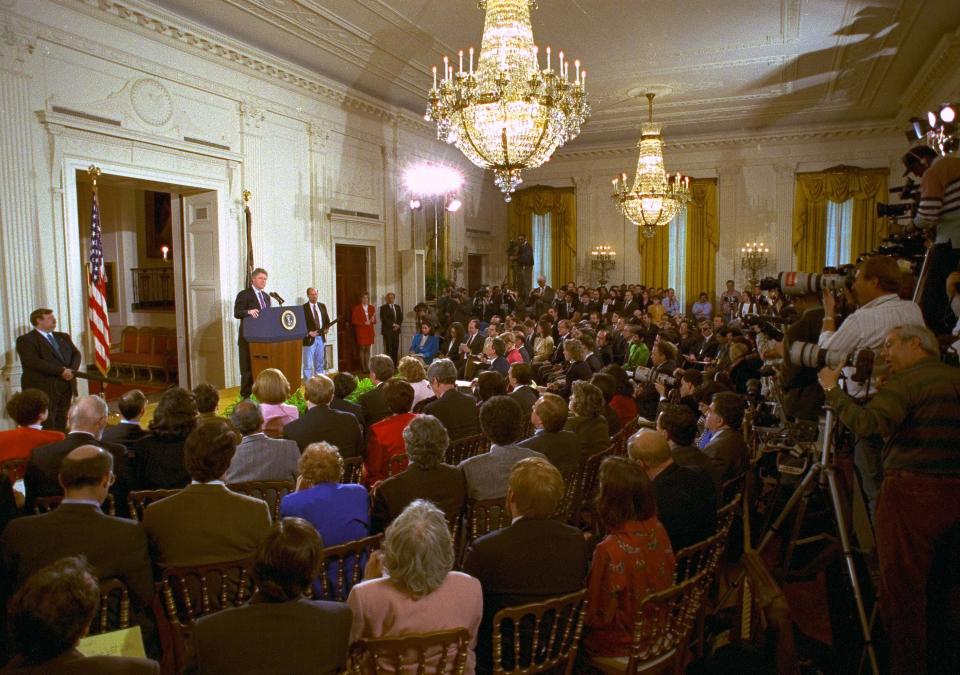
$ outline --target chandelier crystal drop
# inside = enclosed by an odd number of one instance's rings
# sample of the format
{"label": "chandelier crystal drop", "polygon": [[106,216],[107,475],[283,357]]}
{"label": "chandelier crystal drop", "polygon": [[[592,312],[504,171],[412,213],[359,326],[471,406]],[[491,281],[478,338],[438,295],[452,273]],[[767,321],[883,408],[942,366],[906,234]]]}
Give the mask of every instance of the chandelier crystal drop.
{"label": "chandelier crystal drop", "polygon": [[677,174],[671,177],[664,171],[663,152],[663,142],[660,125],[653,122],[653,94],[648,92],[649,120],[641,125],[641,137],[638,143],[639,155],[636,174],[632,186],[628,186],[627,173],[613,179],[614,192],[612,196],[623,215],[640,228],[643,236],[649,238],[655,236],[656,228],[668,225],[672,219],[682,212],[690,199],[689,178]]}
{"label": "chandelier crystal drop", "polygon": [[438,78],[438,67],[433,68],[434,84],[429,92],[426,119],[436,122],[438,139],[453,144],[476,166],[494,171],[495,183],[509,201],[517,186],[522,182],[521,171],[540,166],[549,160],[556,149],[577,136],[589,112],[585,91],[586,70],[574,60],[574,73],[569,72],[571,64],[560,51],[555,61],[548,46],[545,52],[545,68],[541,68],[538,47],[534,44],[530,13],[537,0],[480,0],[477,5],[486,12],[481,48],[474,68],[474,49],[470,48],[466,58],[461,49],[456,70],[446,56]]}

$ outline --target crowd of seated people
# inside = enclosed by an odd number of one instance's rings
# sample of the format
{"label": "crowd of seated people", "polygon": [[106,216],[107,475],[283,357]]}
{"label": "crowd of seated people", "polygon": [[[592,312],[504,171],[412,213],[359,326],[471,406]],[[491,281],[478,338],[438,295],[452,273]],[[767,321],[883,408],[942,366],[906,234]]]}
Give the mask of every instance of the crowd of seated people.
{"label": "crowd of seated people", "polygon": [[[305,413],[284,403],[291,389],[280,371],[263,371],[254,386],[255,399],[238,403],[228,419],[216,416],[216,390],[171,388],[162,395],[146,429],[139,426],[146,399],[131,393],[120,402],[123,423],[105,433],[107,410],[98,397],[80,397],[70,411],[70,434],[13,453],[29,459],[25,480],[28,512],[37,497],[65,495],[53,512],[13,519],[0,540],[6,600],[31,583],[31,575],[68,556],[85,555],[94,577],[122,577],[132,591],[136,621],[144,632],[155,630],[148,616],[154,578],[161,569],[253,558],[258,592],[244,607],[217,612],[198,622],[189,650],[195,672],[245,672],[273,662],[279,672],[335,672],[347,659],[347,646],[358,640],[465,627],[471,637],[467,672],[491,672],[493,616],[500,609],[587,589],[583,652],[587,658],[623,658],[631,647],[634,612],[645,596],[673,584],[676,552],[713,534],[723,484],[746,473],[751,461],[742,431],[747,381],[758,375],[764,344],[756,331],[713,315],[710,299],[700,298],[693,313],[684,313],[673,293],[639,287],[588,289],[570,285],[550,303],[541,283],[526,304],[503,289],[490,289],[476,304],[456,291],[446,293],[433,320],[397,366],[384,354],[371,356],[367,375],[375,387],[351,403],[358,379],[349,373],[314,376],[304,383]],[[384,532],[381,548],[362,563],[364,581],[352,587],[345,604],[308,600],[319,592],[318,575],[334,573],[323,561],[323,549]],[[590,459],[608,451],[620,436],[624,453],[600,462],[595,496],[567,524],[555,517],[567,490]],[[461,545],[464,513],[477,501],[500,500],[507,510],[506,526]],[[228,485],[248,481],[286,481],[296,486],[279,503],[277,519],[264,501],[232,491]],[[128,492],[160,488],[178,491],[147,506],[140,524],[124,518]],[[42,399],[24,391],[10,413],[21,429],[33,427],[43,415]],[[14,640],[17,667],[74,654],[72,636],[51,653],[34,654]],[[454,467],[443,462],[449,447],[482,435],[487,446]],[[44,530],[59,543],[40,554],[23,551]],[[345,481],[345,460],[360,457],[365,471],[358,481]],[[115,496],[116,519],[101,510],[108,494]],[[635,431],[638,415],[652,426],[627,438],[620,430]],[[75,528],[66,517],[98,523]],[[148,653],[157,658],[156,640],[147,639]],[[412,348],[430,342],[429,356]]]}

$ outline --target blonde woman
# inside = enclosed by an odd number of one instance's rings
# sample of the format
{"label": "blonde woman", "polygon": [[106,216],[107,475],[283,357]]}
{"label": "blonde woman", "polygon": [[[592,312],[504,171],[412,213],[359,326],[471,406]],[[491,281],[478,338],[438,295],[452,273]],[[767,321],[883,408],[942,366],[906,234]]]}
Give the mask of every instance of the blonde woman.
{"label": "blonde woman", "polygon": [[[260,407],[264,420],[264,426],[274,426],[281,427],[299,418],[299,412],[298,407],[284,403],[290,396],[290,386],[288,380],[280,370],[273,368],[269,368],[264,370],[257,376],[253,386],[253,396],[261,403]],[[271,420],[275,421],[270,424]]]}
{"label": "blonde woman", "polygon": [[405,356],[400,361],[398,369],[400,376],[408,382],[413,388],[414,392],[413,407],[415,408],[419,402],[434,396],[433,392],[426,378],[426,371],[423,361],[419,358],[415,356]]}

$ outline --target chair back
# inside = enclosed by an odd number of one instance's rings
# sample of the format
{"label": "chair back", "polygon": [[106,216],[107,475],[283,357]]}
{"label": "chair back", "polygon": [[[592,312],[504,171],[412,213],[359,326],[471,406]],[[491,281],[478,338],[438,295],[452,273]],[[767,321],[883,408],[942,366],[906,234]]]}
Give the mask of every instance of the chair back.
{"label": "chair back", "polygon": [[744,472],[722,483],[720,491],[721,501],[726,504],[739,494],[744,494],[745,489],[749,472],[744,470]]}
{"label": "chair back", "polygon": [[343,460],[343,472],[340,483],[349,484],[357,484],[361,483],[363,464],[363,457],[350,457]]}
{"label": "chair back", "polygon": [[295,490],[295,484],[291,481],[282,481],[273,480],[269,481],[252,481],[228,484],[228,490],[263,500],[268,504],[273,521],[278,520],[282,498]]}
{"label": "chair back", "polygon": [[389,478],[405,471],[409,464],[409,459],[407,453],[402,453],[390,457],[387,463],[387,472]]}
{"label": "chair back", "polygon": [[512,519],[505,498],[486,500],[468,500],[465,509],[465,514],[463,534],[464,539],[463,546],[464,550],[474,540],[490,532],[510,525]]}
{"label": "chair back", "polygon": [[729,529],[721,528],[712,535],[703,541],[691,545],[676,553],[676,563],[674,577],[674,582],[678,583],[692,577],[705,570],[709,571],[711,577],[716,571],[729,534]]}
{"label": "chair back", "polygon": [[350,648],[349,673],[356,675],[377,675],[381,673],[416,673],[422,675],[428,673],[440,675],[461,675],[465,674],[470,638],[466,628],[427,633],[357,640]]}
{"label": "chair back", "polygon": [[142,522],[145,510],[152,503],[180,492],[180,489],[156,489],[152,490],[131,491],[128,495],[127,500],[129,517],[134,520]]}
{"label": "chair back", "polygon": [[490,447],[490,441],[482,434],[478,434],[471,436],[462,438],[450,443],[446,451],[444,462],[450,465],[455,466],[466,459],[489,451]]}
{"label": "chair back", "polygon": [[23,478],[29,460],[24,458],[12,459],[4,461],[0,465],[0,472],[5,473],[9,478],[11,485]]}
{"label": "chair back", "polygon": [[131,326],[127,326],[122,330],[121,337],[121,351],[132,354],[137,352],[138,340],[138,331],[137,327]]}
{"label": "chair back", "polygon": [[537,603],[499,610],[493,620],[493,675],[504,675],[518,673],[529,674],[547,671],[558,674],[570,675],[576,660],[585,615],[587,589]]}
{"label": "chair back", "polygon": [[564,522],[572,523],[574,518],[576,505],[576,500],[580,485],[583,468],[583,464],[580,464],[577,469],[564,477],[564,494],[553,517]]}
{"label": "chair back", "polygon": [[98,634],[128,628],[130,624],[130,601],[128,588],[124,582],[118,578],[100,579],[99,588],[100,601],[97,613],[89,629],[89,634]]}
{"label": "chair back", "polygon": [[592,510],[599,486],[599,468],[604,459],[614,454],[614,446],[610,445],[607,449],[589,456],[581,461],[580,482],[574,508],[574,519],[580,520],[581,512]]}
{"label": "chair back", "polygon": [[[35,497],[33,508],[35,514],[41,514],[50,512],[59,506],[63,498],[62,494],[53,496],[41,497]],[[106,515],[116,516],[116,504],[113,494],[108,493],[106,498],[101,507]]]}
{"label": "chair back", "polygon": [[717,510],[717,514],[718,530],[725,530],[729,531],[740,512],[740,508],[743,496],[742,493],[738,493],[728,502],[723,506]]}
{"label": "chair back", "polygon": [[345,602],[352,587],[362,580],[363,568],[371,552],[380,548],[384,537],[383,533],[335,546],[325,547],[324,552],[325,573],[320,574],[320,591],[315,599],[339,602]]}
{"label": "chair back", "polygon": [[153,345],[154,331],[148,327],[140,327],[137,332],[137,353],[151,355],[153,352]]}
{"label": "chair back", "polygon": [[252,596],[256,589],[252,578],[253,558],[239,560],[189,567],[173,567],[164,569],[161,573],[155,605],[155,612],[164,655],[165,672],[182,672],[186,665],[186,647],[190,633],[197,619],[224,609],[242,605]]}

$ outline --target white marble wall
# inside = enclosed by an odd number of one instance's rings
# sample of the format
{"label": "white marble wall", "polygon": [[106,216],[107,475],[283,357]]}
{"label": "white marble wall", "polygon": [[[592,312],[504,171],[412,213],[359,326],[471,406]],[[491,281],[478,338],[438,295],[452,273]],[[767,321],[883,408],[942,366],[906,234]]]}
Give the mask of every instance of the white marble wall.
{"label": "white marble wall", "polygon": [[[58,3],[51,0],[7,0],[0,4],[0,209],[0,260],[4,299],[0,304],[1,406],[19,386],[21,369],[14,350],[15,338],[29,329],[28,314],[37,306],[51,306],[81,349],[88,342],[75,171],[94,162],[107,173],[218,191],[219,227],[215,255],[219,256],[219,315],[224,318],[225,385],[238,384],[235,349],[237,324],[232,318],[233,295],[244,285],[243,189],[253,192],[255,262],[270,269],[270,285],[290,302],[304,302],[304,288],[315,284],[330,307],[334,300],[334,245],[340,241],[374,247],[373,289],[378,297],[400,284],[398,251],[413,247],[407,199],[397,177],[410,162],[441,161],[456,165],[467,176],[465,207],[453,218],[452,251],[472,246],[466,229],[501,227],[506,210],[484,176],[455,152],[436,141],[433,130],[415,115],[400,112],[367,96],[173,17],[133,12],[121,2]],[[330,218],[331,208],[377,214],[369,221]]]}

